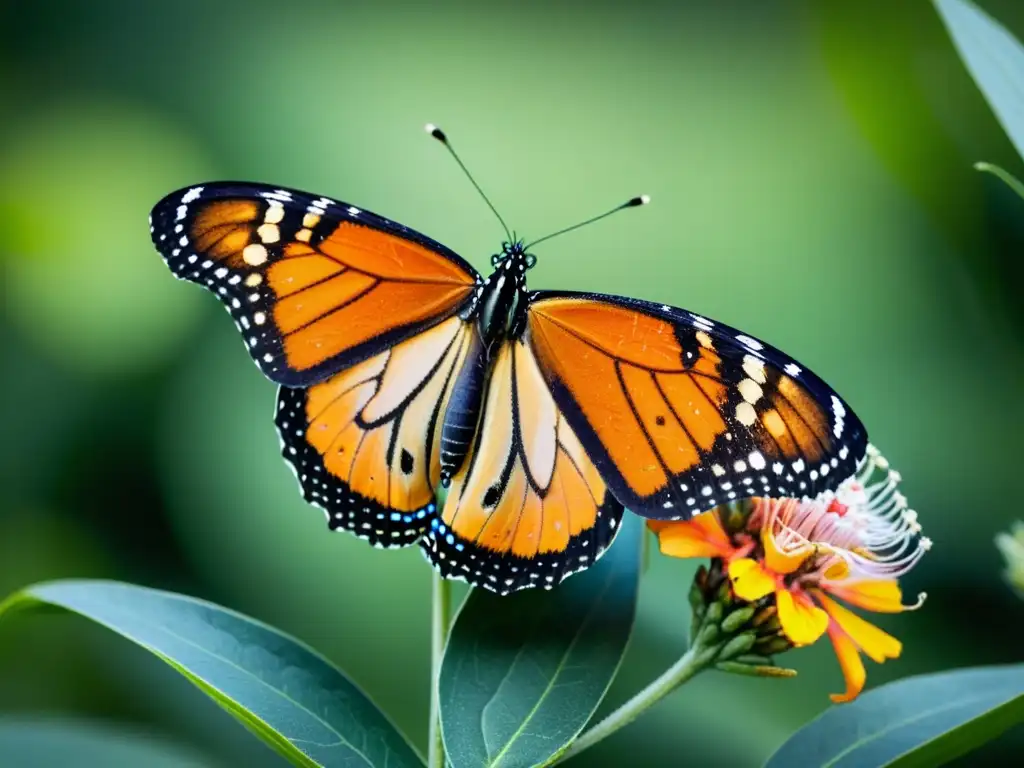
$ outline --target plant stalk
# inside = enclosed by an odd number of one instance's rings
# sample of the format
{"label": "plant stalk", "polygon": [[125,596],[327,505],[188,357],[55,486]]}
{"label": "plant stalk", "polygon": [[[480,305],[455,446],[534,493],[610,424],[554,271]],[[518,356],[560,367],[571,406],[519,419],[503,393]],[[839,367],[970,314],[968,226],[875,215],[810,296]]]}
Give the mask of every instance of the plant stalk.
{"label": "plant stalk", "polygon": [[429,768],[446,768],[446,758],[441,728],[439,692],[439,678],[444,651],[451,619],[451,583],[442,577],[439,572],[434,571],[432,578],[431,662],[431,685],[428,760]]}
{"label": "plant stalk", "polygon": [[577,755],[632,722],[670,693],[706,668],[714,661],[719,649],[717,645],[707,646],[700,642],[698,633],[698,640],[667,670],[638,693],[594,726],[581,735],[555,762],[560,763]]}

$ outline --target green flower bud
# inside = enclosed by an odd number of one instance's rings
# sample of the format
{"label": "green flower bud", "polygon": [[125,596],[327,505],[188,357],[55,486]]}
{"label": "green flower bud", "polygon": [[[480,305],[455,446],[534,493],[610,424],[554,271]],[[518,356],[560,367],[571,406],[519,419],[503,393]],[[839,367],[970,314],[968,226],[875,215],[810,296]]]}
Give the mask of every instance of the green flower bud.
{"label": "green flower bud", "polygon": [[777,667],[773,665],[753,665],[735,661],[724,661],[716,664],[716,668],[721,671],[751,676],[783,678],[796,677],[797,671],[792,669]]}
{"label": "green flower bud", "polygon": [[747,605],[728,614],[721,623],[721,627],[724,632],[730,634],[735,632],[748,623],[755,614],[756,608],[752,605]]}
{"label": "green flower bud", "polygon": [[[720,628],[716,623],[708,622],[703,627],[698,636],[698,642],[705,647],[713,644],[720,637]],[[720,605],[716,603],[713,605]],[[709,614],[712,612],[709,610]]]}
{"label": "green flower bud", "polygon": [[728,661],[747,652],[752,649],[757,638],[753,631],[737,635],[730,640],[724,645],[719,654],[719,659],[723,661]]}

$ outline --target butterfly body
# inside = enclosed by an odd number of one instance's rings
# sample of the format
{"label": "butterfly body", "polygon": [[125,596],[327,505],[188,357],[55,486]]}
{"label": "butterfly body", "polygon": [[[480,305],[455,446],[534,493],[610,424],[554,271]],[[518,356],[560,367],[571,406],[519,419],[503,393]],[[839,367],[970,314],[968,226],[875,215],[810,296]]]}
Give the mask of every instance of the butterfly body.
{"label": "butterfly body", "polygon": [[[867,432],[843,400],[821,379],[774,347],[723,324],[679,308],[628,298],[595,294],[527,290],[526,275],[537,259],[519,242],[506,243],[492,259],[493,273],[485,280],[470,264],[439,243],[362,208],[297,191],[238,182],[220,182],[179,190],[157,204],[150,219],[154,243],[176,276],[202,285],[220,298],[234,319],[256,364],[280,386],[275,420],[285,458],[295,471],[305,499],[325,510],[329,524],[384,548],[419,544],[429,561],[445,575],[502,593],[533,586],[549,587],[593,563],[612,542],[624,509],[655,519],[687,518],[724,503],[755,495],[812,496],[835,488],[863,462]],[[434,496],[441,487],[449,489],[441,507]]]}
{"label": "butterfly body", "polygon": [[454,383],[450,399],[445,410],[441,431],[439,482],[446,488],[450,485],[451,477],[458,471],[467,455],[478,428],[480,411],[487,382],[489,367],[487,352],[479,334],[473,334],[469,340],[470,347],[463,366]]}
{"label": "butterfly body", "polygon": [[441,442],[441,482],[446,488],[464,460],[477,429],[483,394],[491,371],[494,353],[503,343],[516,341],[525,329],[529,297],[526,281],[526,271],[534,265],[536,259],[526,253],[522,242],[503,243],[501,254],[491,257],[495,270],[482,284],[474,298],[460,316],[474,326],[475,332],[470,353],[452,392],[452,396],[444,415]]}

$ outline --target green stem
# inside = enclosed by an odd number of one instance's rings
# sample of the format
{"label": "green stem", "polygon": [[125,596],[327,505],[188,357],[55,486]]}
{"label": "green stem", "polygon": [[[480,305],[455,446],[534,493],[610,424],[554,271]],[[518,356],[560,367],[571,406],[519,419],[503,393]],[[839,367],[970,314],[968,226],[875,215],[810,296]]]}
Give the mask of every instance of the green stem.
{"label": "green stem", "polygon": [[431,667],[431,689],[428,756],[429,768],[445,768],[446,760],[441,728],[439,694],[439,680],[442,660],[450,624],[451,600],[451,584],[434,570],[432,580]]}
{"label": "green stem", "polygon": [[670,693],[706,668],[714,661],[719,649],[717,645],[709,647],[701,643],[699,632],[698,638],[690,648],[678,661],[641,691],[578,738],[558,759],[558,763],[575,756],[632,722]]}

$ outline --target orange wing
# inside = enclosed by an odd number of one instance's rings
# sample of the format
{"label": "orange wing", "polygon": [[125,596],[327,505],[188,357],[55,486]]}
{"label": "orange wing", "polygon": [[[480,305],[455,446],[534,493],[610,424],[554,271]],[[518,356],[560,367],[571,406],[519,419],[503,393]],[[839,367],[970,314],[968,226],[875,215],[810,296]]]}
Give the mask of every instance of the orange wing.
{"label": "orange wing", "polygon": [[617,498],[628,508],[652,519],[688,517],[746,495],[803,496],[834,488],[853,472],[865,453],[867,440],[863,426],[836,393],[810,371],[764,342],[686,311],[641,301],[607,296],[540,292],[532,295],[527,334],[555,400]]}
{"label": "orange wing", "polygon": [[521,342],[509,342],[496,351],[478,432],[472,451],[453,480],[439,518],[421,543],[430,561],[448,578],[460,578],[500,593],[538,585],[550,588],[567,576],[592,565],[614,538],[623,509],[608,489],[553,399],[530,348]]}
{"label": "orange wing", "polygon": [[152,239],[176,276],[202,285],[219,296],[234,318],[255,361],[270,379],[289,386],[307,386],[350,365],[357,364],[455,314],[471,295],[480,277],[470,265],[439,243],[367,211],[297,191],[248,184],[214,183],[175,192],[156,205],[151,216]]}
{"label": "orange wing", "polygon": [[306,500],[325,510],[330,527],[346,529],[382,548],[415,544],[436,516],[434,490],[439,480],[440,435],[444,409],[476,328],[454,317],[308,389],[280,388],[276,421],[285,457],[296,472]]}

